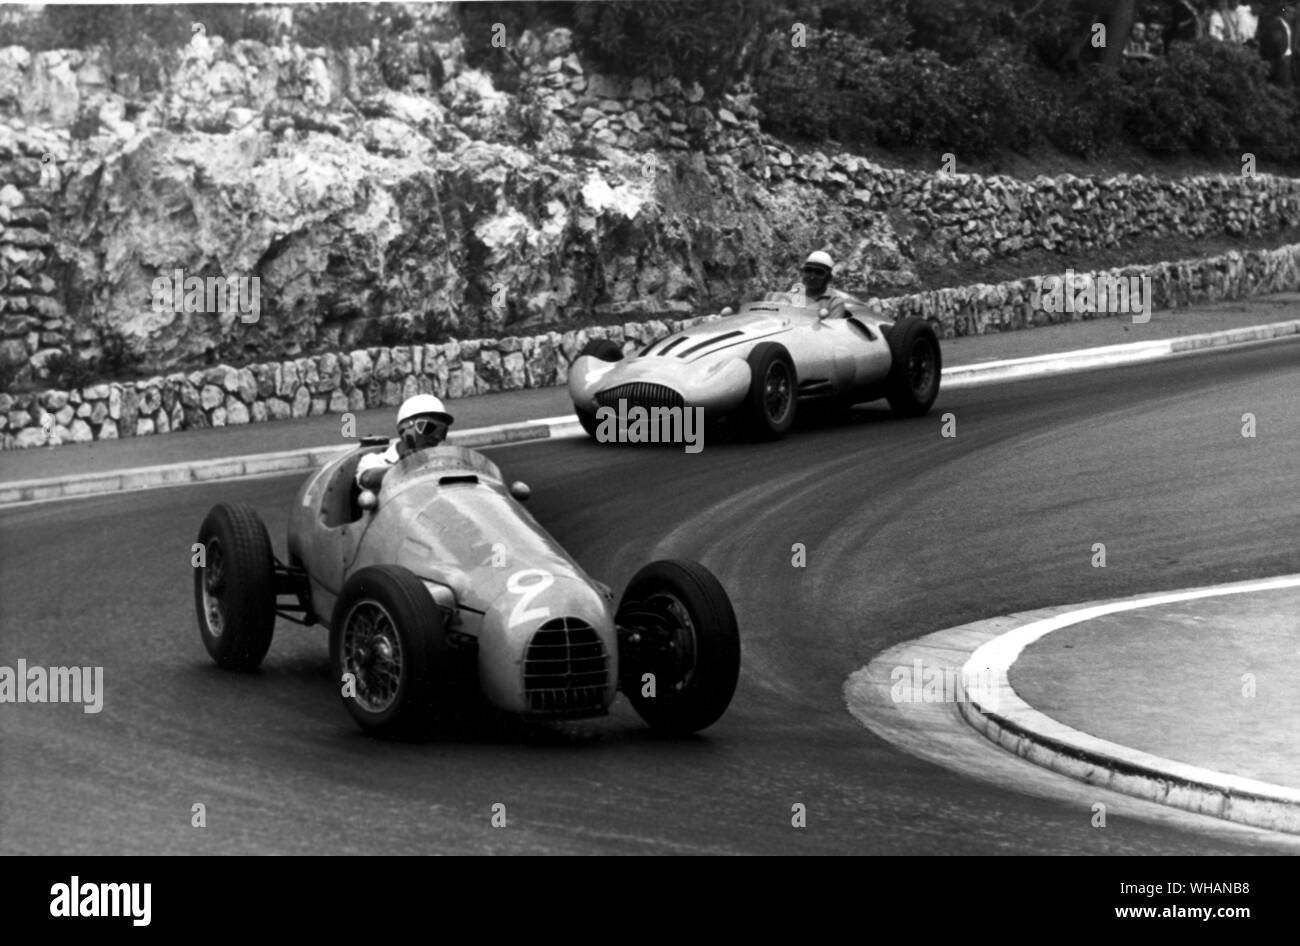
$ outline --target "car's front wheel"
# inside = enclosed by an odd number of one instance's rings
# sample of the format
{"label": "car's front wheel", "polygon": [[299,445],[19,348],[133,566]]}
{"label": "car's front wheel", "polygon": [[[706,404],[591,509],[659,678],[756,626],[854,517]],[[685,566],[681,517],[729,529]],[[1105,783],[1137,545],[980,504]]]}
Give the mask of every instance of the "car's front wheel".
{"label": "car's front wheel", "polygon": [[446,644],[442,614],[418,578],[402,566],[380,565],[359,569],[345,583],[334,610],[330,636],[330,651],[334,685],[338,688],[348,712],[364,731],[376,736],[408,736],[421,734],[433,723],[440,697],[445,693]]}
{"label": "car's front wheel", "polygon": [[[581,350],[578,357],[589,356],[605,362],[616,362],[622,360],[623,356],[622,348],[610,339],[590,339]],[[596,437],[599,424],[595,413],[586,411],[581,408],[575,406],[575,413],[585,432],[594,439]]]}
{"label": "car's front wheel", "polygon": [[594,413],[586,411],[581,408],[575,407],[575,412],[578,419],[585,432],[594,439],[597,438],[597,434],[599,426],[599,421]]}
{"label": "car's front wheel", "polygon": [[639,715],[654,729],[675,734],[691,734],[714,723],[728,707],[737,685],[740,665],[739,633],[731,602],[718,580],[702,565],[685,560],[664,560],[650,563],[637,572],[625,590],[616,617],[620,638],[621,686]]}
{"label": "car's front wheel", "polygon": [[248,503],[217,504],[210,511],[200,527],[194,572],[194,591],[199,630],[206,649],[219,667],[231,670],[252,670],[257,668],[269,650],[276,620],[274,556],[265,525],[256,511]]}
{"label": "car's front wheel", "polygon": [[750,434],[758,439],[772,440],[782,438],[793,425],[796,411],[797,377],[793,361],[784,345],[764,341],[754,347],[747,359],[751,374],[750,388],[740,409]]}
{"label": "car's front wheel", "polygon": [[908,317],[897,322],[888,333],[891,353],[891,369],[886,382],[886,396],[893,412],[898,416],[909,417],[921,416],[928,412],[938,394],[941,374],[941,355],[937,335],[927,322],[918,318]]}

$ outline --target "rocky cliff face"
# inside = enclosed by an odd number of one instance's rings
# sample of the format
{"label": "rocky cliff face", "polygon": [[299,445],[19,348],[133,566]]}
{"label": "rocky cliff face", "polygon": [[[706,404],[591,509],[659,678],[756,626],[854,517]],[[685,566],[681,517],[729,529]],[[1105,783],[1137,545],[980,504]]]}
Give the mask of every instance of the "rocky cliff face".
{"label": "rocky cliff face", "polygon": [[[744,93],[707,106],[700,90],[676,82],[624,81],[586,73],[565,30],[520,37],[508,50],[519,72],[518,92],[504,95],[485,73],[465,68],[462,42],[448,24],[445,41],[434,45],[441,68],[397,92],[385,86],[371,49],[330,52],[195,35],[159,94],[144,95],[96,54],[0,49],[0,361],[17,367],[17,381],[40,381],[53,357],[93,357],[117,333],[146,373],[277,360],[371,345],[529,334],[582,317],[610,323],[690,314],[706,304],[789,282],[807,250],[828,247],[843,264],[841,285],[859,291],[911,285],[913,262],[929,255],[987,259],[1041,246],[1062,251],[1154,233],[1244,232],[1293,224],[1300,215],[1300,182],[1262,177],[1178,181],[978,178],[964,175],[920,175],[879,167],[852,155],[800,154],[758,133],[756,108]],[[156,281],[179,271],[184,277],[258,279],[260,305],[255,321],[228,306],[157,304]]]}

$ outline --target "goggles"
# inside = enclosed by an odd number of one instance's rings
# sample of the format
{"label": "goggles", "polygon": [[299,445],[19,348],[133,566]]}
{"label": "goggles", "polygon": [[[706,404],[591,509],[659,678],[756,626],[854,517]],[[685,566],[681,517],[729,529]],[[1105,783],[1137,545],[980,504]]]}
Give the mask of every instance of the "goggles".
{"label": "goggles", "polygon": [[431,437],[434,433],[441,433],[445,435],[448,425],[447,421],[435,418],[425,417],[417,417],[405,421],[399,428],[399,433],[402,438],[409,441],[412,434],[422,439]]}

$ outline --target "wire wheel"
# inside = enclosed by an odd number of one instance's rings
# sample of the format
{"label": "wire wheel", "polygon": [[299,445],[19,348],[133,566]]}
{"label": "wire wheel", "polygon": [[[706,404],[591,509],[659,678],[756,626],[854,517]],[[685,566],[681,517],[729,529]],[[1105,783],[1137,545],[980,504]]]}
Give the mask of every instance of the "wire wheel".
{"label": "wire wheel", "polygon": [[356,603],[346,615],[342,639],[342,664],[344,672],[352,674],[355,682],[355,700],[360,707],[371,713],[383,713],[391,707],[398,697],[401,683],[405,656],[396,626],[390,613],[379,602],[363,600]]}
{"label": "wire wheel", "polygon": [[773,361],[770,365],[764,379],[763,404],[769,422],[778,426],[785,418],[790,409],[793,398],[791,378],[786,365],[780,361]]}

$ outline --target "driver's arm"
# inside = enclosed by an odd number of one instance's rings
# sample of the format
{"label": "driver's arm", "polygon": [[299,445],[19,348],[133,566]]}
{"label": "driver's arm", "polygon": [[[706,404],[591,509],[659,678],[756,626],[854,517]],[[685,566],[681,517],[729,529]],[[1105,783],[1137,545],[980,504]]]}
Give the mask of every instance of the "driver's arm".
{"label": "driver's arm", "polygon": [[819,302],[820,310],[826,314],[820,317],[827,319],[841,319],[847,317],[844,297],[832,292],[828,298],[824,297]]}
{"label": "driver's arm", "polygon": [[358,483],[362,489],[378,492],[382,484],[382,481],[385,475],[391,467],[385,465],[381,467],[377,466],[365,470],[359,471],[357,478]]}
{"label": "driver's arm", "polygon": [[[396,459],[396,451],[391,448],[387,451],[370,453],[362,457],[357,464],[356,481],[360,488],[378,491],[384,476]],[[392,460],[388,457],[392,454]]]}

